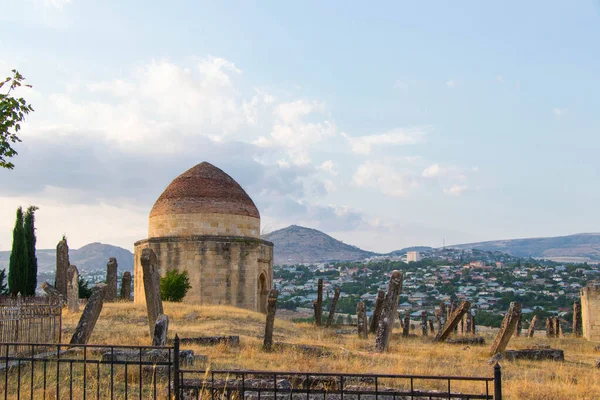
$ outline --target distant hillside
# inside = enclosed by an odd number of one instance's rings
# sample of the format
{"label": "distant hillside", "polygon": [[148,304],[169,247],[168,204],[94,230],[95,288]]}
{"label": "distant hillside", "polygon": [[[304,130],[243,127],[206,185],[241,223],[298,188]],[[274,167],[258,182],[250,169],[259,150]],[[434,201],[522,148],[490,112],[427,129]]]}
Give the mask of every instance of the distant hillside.
{"label": "distant hillside", "polygon": [[[69,249],[70,263],[77,266],[80,271],[84,270],[91,271],[105,268],[109,257],[117,257],[119,271],[133,271],[133,254],[127,250],[116,246],[94,242],[86,245],[78,249]],[[51,272],[55,271],[56,265],[56,253],[55,249],[41,249],[36,251],[38,262],[38,272]],[[10,255],[10,251],[2,251],[0,254],[0,269],[8,268]]]}
{"label": "distant hillside", "polygon": [[573,262],[600,261],[600,233],[584,233],[566,236],[524,239],[501,240],[448,246],[460,249],[476,249],[490,251],[498,251],[519,257],[526,257],[543,258],[561,262]]}
{"label": "distant hillside", "polygon": [[404,255],[408,252],[412,251],[416,251],[422,253],[427,253],[433,250],[433,248],[432,247],[424,246],[411,246],[413,247],[409,247],[398,250],[396,250],[386,254],[388,256],[392,256],[396,257]]}
{"label": "distant hillside", "polygon": [[263,239],[274,243],[274,263],[278,265],[305,263],[316,263],[332,261],[347,261],[360,260],[377,254],[343,243],[320,231],[295,225],[293,225],[273,232],[263,236]]}

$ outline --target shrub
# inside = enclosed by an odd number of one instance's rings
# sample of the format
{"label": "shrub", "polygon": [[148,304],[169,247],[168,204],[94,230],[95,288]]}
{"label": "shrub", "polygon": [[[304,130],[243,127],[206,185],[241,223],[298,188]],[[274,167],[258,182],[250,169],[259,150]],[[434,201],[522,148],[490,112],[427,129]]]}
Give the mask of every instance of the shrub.
{"label": "shrub", "polygon": [[161,297],[163,301],[181,302],[190,288],[189,277],[187,271],[178,272],[178,271],[174,269],[167,272],[165,276],[161,278],[160,285],[161,293]]}

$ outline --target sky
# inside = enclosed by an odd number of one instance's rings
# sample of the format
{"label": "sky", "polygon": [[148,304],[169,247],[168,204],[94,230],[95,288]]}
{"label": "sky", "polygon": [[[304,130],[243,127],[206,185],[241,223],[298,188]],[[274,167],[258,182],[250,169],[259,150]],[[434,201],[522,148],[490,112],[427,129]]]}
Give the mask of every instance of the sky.
{"label": "sky", "polygon": [[34,88],[17,91],[35,108],[22,127],[14,171],[0,170],[0,250],[10,250],[16,207],[36,204],[37,248],[54,248],[64,233],[73,249],[97,240],[133,250],[133,242],[147,237],[148,214],[153,204],[172,179],[203,160],[213,163],[238,181],[259,207],[264,233],[295,224],[314,228],[367,250],[386,252],[414,245],[437,246],[487,240],[563,235],[600,231],[600,156],[600,1],[421,2],[289,1],[174,1],[7,0],[0,14],[0,77],[16,67]]}

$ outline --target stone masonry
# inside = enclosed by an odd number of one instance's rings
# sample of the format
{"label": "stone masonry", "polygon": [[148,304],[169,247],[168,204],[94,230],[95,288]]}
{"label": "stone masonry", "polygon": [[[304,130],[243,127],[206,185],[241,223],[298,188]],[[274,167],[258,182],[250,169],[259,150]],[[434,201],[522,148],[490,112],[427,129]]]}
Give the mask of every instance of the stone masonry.
{"label": "stone masonry", "polygon": [[583,332],[584,338],[591,341],[600,341],[600,281],[595,281],[589,283],[586,287],[582,289],[580,293],[581,297],[581,308]]}

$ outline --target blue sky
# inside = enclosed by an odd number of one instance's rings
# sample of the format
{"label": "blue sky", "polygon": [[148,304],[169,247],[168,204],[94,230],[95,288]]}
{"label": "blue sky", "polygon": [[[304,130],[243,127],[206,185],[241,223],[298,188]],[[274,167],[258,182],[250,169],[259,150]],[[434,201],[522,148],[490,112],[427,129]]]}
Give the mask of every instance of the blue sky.
{"label": "blue sky", "polygon": [[204,2],[190,1],[152,2],[132,1],[34,0],[8,2],[0,16],[0,72],[17,68],[34,87],[22,93],[36,108],[24,127],[15,171],[0,171],[0,250],[10,248],[14,209],[19,205],[38,204],[38,247],[53,247],[64,232],[74,248],[95,240],[131,248],[134,241],[146,237],[148,209],[172,178],[205,159],[229,173],[248,191],[261,211],[265,232],[294,223],[313,227],[369,250],[388,251],[410,245],[437,245],[473,241],[598,231],[600,226],[598,173],[600,66],[600,2],[405,2]]}

